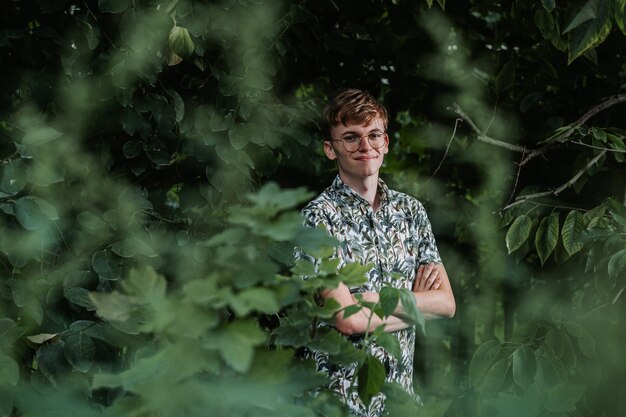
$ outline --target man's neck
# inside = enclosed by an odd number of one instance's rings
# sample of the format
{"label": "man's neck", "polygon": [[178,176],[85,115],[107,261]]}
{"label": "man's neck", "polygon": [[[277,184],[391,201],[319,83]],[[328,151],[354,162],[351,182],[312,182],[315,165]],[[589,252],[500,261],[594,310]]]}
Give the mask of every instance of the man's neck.
{"label": "man's neck", "polygon": [[378,176],[369,176],[362,179],[347,178],[340,174],[342,181],[354,191],[366,200],[375,212],[377,210],[380,203],[378,192]]}

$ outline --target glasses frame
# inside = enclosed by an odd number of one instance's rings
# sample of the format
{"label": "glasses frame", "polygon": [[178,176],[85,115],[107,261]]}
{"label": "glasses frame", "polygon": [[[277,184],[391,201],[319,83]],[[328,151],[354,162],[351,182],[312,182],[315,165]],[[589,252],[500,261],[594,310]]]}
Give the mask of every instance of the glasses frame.
{"label": "glasses frame", "polygon": [[382,145],[378,147],[373,146],[371,141],[370,136],[379,132],[371,132],[363,135],[359,135],[355,133],[351,133],[351,135],[358,137],[357,145],[355,149],[348,149],[346,142],[344,138],[338,139],[330,139],[330,141],[334,141],[341,142],[343,146],[345,151],[350,152],[354,152],[358,151],[361,146],[362,140],[366,137],[369,145],[374,149],[380,149],[384,147],[386,143],[387,137],[387,132],[380,132],[384,136],[384,140]]}

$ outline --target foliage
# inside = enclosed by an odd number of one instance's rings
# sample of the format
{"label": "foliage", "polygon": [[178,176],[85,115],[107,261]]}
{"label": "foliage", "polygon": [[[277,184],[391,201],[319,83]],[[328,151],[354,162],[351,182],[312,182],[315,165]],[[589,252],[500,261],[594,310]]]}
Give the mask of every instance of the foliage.
{"label": "foliage", "polygon": [[[420,197],[427,205],[457,298],[457,317],[450,323],[426,323],[416,310],[412,319],[425,330],[415,362],[426,415],[609,415],[625,406],[618,390],[625,372],[618,349],[624,342],[620,326],[626,265],[626,224],[623,126],[625,3],[621,0],[469,2],[463,7],[441,1],[326,2],[102,0],[12,1],[2,5],[0,134],[0,415],[205,415],[208,408],[215,415],[343,415],[344,409],[324,387],[326,381],[300,353],[307,347],[327,352],[336,363],[359,362],[358,392],[364,400],[383,390],[392,415],[415,415],[415,407],[400,388],[384,383],[384,367],[329,327],[337,305],[317,303],[318,289],[361,279],[367,266],[349,265],[338,271],[336,261],[327,258],[317,271],[305,261],[294,265],[291,254],[295,245],[328,258],[333,243],[322,230],[303,230],[297,208],[314,195],[298,185],[318,191],[327,185],[333,170],[320,162],[315,121],[322,101],[338,86],[362,86],[379,96],[389,108],[392,149],[384,169],[388,183]],[[388,287],[377,305],[361,304],[387,316],[407,296]],[[365,336],[397,353],[393,340],[379,330]]]}

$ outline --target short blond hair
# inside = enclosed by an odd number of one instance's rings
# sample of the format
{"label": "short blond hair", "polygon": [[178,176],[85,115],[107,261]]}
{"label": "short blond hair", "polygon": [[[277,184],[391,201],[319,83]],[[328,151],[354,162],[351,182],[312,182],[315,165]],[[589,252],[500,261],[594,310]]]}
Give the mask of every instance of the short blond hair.
{"label": "short blond hair", "polygon": [[388,113],[384,106],[367,91],[356,89],[346,89],[335,94],[331,100],[325,105],[322,115],[322,124],[323,134],[330,136],[330,132],[331,128],[340,124],[346,126],[349,122],[362,124],[372,121],[375,117],[380,117],[383,121],[385,130],[387,129],[388,119]]}

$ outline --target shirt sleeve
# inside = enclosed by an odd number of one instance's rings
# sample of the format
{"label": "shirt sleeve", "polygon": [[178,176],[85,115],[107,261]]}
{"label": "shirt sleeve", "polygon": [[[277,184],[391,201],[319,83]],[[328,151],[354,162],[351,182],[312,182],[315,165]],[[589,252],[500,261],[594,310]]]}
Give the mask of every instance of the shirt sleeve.
{"label": "shirt sleeve", "polygon": [[418,264],[435,263],[442,263],[436,243],[432,228],[425,209],[422,204],[418,202],[416,217],[416,223],[418,230]]}

